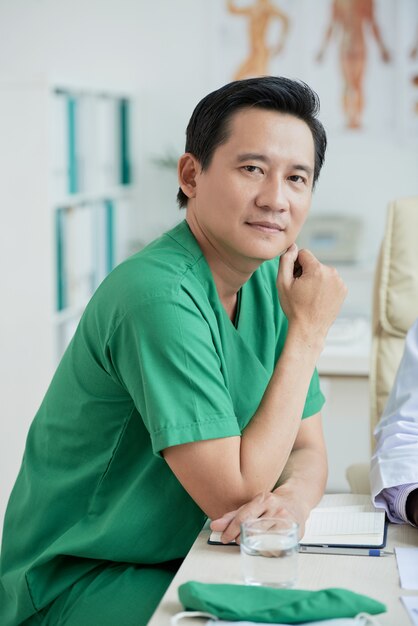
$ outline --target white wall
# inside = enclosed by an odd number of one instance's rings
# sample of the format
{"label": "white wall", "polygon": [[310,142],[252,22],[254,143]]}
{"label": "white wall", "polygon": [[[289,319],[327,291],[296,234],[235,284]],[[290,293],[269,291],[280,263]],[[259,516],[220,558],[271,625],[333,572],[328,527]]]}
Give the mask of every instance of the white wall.
{"label": "white wall", "polygon": [[[137,134],[139,149],[136,159],[138,177],[142,187],[137,227],[139,239],[147,240],[179,218],[174,201],[177,186],[174,173],[160,168],[153,163],[153,158],[170,152],[176,154],[183,150],[185,126],[194,106],[200,97],[230,79],[239,59],[245,52],[246,23],[226,14],[224,0],[152,0],[90,0],[86,3],[79,0],[0,0],[0,76],[43,78],[89,86],[111,84],[116,88],[136,88],[139,98]],[[342,85],[338,73],[338,46],[336,40],[331,41],[326,59],[321,67],[308,62],[318,48],[328,18],[330,0],[315,2],[316,31],[311,30],[312,0],[276,0],[293,19],[289,43],[295,44],[294,38],[300,36],[301,55],[283,56],[272,65],[272,71],[303,78],[317,89],[322,101],[323,118],[329,133],[329,147],[325,166],[314,198],[313,211],[351,213],[362,216],[366,222],[365,244],[374,258],[383,226],[385,207],[391,197],[418,193],[417,173],[418,157],[417,140],[394,121],[394,113],[404,111],[393,100],[402,88],[396,73],[413,42],[414,26],[418,21],[418,4],[412,0],[376,0],[377,14],[392,56],[391,64],[385,66],[379,63],[376,44],[370,38],[366,77],[375,76],[380,92],[366,92],[365,132],[348,132],[343,129],[340,107]],[[393,25],[388,22],[386,7],[390,7],[395,18]],[[409,36],[398,39],[402,27]],[[405,19],[410,26],[403,28]]]}
{"label": "white wall", "polygon": [[[48,80],[63,84],[128,89],[136,94],[138,103],[135,121],[134,171],[139,187],[136,221],[133,227],[133,239],[144,243],[182,217],[175,204],[177,185],[174,173],[157,167],[153,159],[171,152],[175,154],[183,150],[185,126],[195,104],[206,93],[231,79],[231,73],[245,50],[245,24],[227,14],[222,0],[17,0],[0,0],[0,77],[23,81]],[[295,28],[290,36],[303,53],[279,59],[273,71],[303,78],[317,89],[323,102],[324,117],[329,133],[329,149],[325,167],[314,199],[313,212],[353,213],[365,219],[364,257],[373,263],[383,230],[386,203],[395,196],[418,194],[418,142],[395,123],[393,115],[387,115],[398,88],[395,71],[398,61],[386,72],[378,63],[376,49],[371,45],[369,70],[378,72],[377,86],[390,84],[390,90],[368,94],[370,106],[366,118],[368,125],[365,132],[349,133],[342,128],[341,116],[337,113],[341,84],[327,73],[337,58],[337,45],[332,42],[324,66],[314,68],[306,60],[317,48],[329,11],[329,0],[277,0],[293,18],[293,23],[302,27],[300,42],[295,40]],[[45,381],[32,386],[32,380],[22,379],[21,359],[29,359],[27,366],[36,369],[36,354],[25,354],[24,346],[31,332],[30,321],[35,309],[29,300],[24,324],[16,328],[12,293],[7,293],[8,306],[2,306],[0,324],[11,332],[5,333],[1,353],[9,375],[17,380],[21,393],[18,402],[7,384],[1,381],[0,446],[1,477],[0,516],[19,465],[26,431],[46,387]],[[375,0],[379,12],[389,5],[396,19],[392,25],[382,20],[394,60],[400,45],[403,56],[407,43],[396,39],[407,16],[412,28],[418,21],[418,4],[412,0]],[[13,235],[16,249],[29,250],[30,233],[20,228],[18,211],[13,213],[2,203],[0,210],[0,229]],[[0,249],[1,272],[22,281],[22,267],[16,268],[10,257],[11,245]],[[319,27],[311,30],[313,5]],[[7,143],[0,141],[2,156],[7,159]],[[17,114],[7,123],[18,124]]]}
{"label": "white wall", "polygon": [[[377,18],[391,55],[390,64],[381,63],[376,44],[369,34],[365,86],[366,105],[363,131],[346,131],[340,105],[343,87],[338,65],[339,51],[337,39],[331,41],[323,65],[312,63],[330,14],[330,0],[276,0],[292,19],[289,41],[301,54],[285,53],[271,64],[273,72],[303,79],[317,89],[322,102],[322,119],[328,131],[329,145],[325,164],[314,198],[312,213],[348,213],[361,217],[365,222],[362,259],[373,264],[383,231],[386,207],[389,200],[397,196],[418,194],[418,114],[413,129],[406,127],[406,107],[411,106],[406,94],[409,52],[412,46],[418,22],[418,3],[413,0],[375,0]],[[146,239],[162,227],[169,226],[176,217],[172,199],[177,187],[175,173],[154,166],[151,157],[169,152],[180,153],[184,144],[184,128],[194,105],[200,97],[229,80],[246,51],[246,24],[242,18],[232,18],[225,10],[225,0],[219,0],[169,3],[161,0],[154,3],[147,14],[146,38],[143,42],[153,63],[142,85],[144,124],[143,132],[145,161],[142,173],[144,202],[140,212],[138,229]],[[162,24],[162,15],[169,26],[157,40],[155,36]],[[418,74],[418,58],[414,64]],[[182,19],[187,11],[190,17]]]}

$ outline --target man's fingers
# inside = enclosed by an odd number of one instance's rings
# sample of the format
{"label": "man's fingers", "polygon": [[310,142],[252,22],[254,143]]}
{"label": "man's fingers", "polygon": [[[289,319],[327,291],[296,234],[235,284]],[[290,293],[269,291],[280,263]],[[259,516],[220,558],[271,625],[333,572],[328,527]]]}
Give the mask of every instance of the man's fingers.
{"label": "man's fingers", "polygon": [[250,513],[246,513],[245,515],[238,515],[231,521],[227,527],[223,532],[221,538],[222,542],[227,543],[235,540],[239,544],[240,528],[242,522],[248,519],[253,519],[259,517],[258,515]]}
{"label": "man's fingers", "polygon": [[307,266],[316,264],[319,265],[319,261],[317,259],[312,253],[310,250],[306,249],[301,249],[298,254],[297,261],[297,262],[302,268],[302,270],[306,268]]}
{"label": "man's fingers", "polygon": [[296,244],[292,244],[288,249],[281,257],[279,268],[279,277],[281,282],[288,287],[292,285],[295,279],[310,271],[315,265],[320,265],[317,259],[309,250],[305,249],[298,250]]}
{"label": "man's fingers", "polygon": [[212,530],[222,533],[221,540],[224,543],[229,543],[233,541],[240,543],[240,536],[241,524],[246,521],[251,519],[268,518],[287,518],[292,520],[296,520],[291,507],[289,508],[286,498],[281,497],[276,493],[269,492],[259,494],[252,500],[235,511],[228,512],[221,518],[212,521],[210,525]]}
{"label": "man's fingers", "polygon": [[293,275],[294,278],[298,278],[302,275],[303,271],[303,270],[302,266],[297,258],[294,264]]}
{"label": "man's fingers", "polygon": [[287,284],[288,284],[293,280],[294,276],[295,263],[297,262],[298,254],[298,248],[296,244],[292,244],[282,255],[280,259],[279,273]]}
{"label": "man's fingers", "polygon": [[236,511],[234,516],[230,521],[228,525],[224,530],[221,538],[223,542],[228,543],[235,540],[239,543],[240,527],[241,523],[249,519],[256,519],[263,515],[267,510],[266,503],[263,495],[259,495],[253,500]]}
{"label": "man's fingers", "polygon": [[214,531],[219,532],[223,532],[228,525],[235,516],[237,512],[236,510],[227,513],[220,518],[211,521],[210,526],[210,528]]}

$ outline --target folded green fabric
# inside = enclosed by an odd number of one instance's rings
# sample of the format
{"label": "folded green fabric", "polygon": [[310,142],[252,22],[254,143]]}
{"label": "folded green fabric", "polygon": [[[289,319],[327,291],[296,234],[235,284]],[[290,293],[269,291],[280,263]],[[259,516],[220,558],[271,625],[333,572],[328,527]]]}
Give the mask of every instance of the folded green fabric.
{"label": "folded green fabric", "polygon": [[367,596],[355,593],[345,589],[331,588],[315,591],[288,589],[278,589],[269,587],[225,584],[209,584],[190,581],[180,586],[178,590],[179,599],[185,609],[189,610],[209,612],[221,619],[232,621],[248,620],[256,623],[261,622],[271,623],[284,622],[292,624],[336,618],[353,617],[362,612],[373,614],[381,613],[386,611],[385,605]]}

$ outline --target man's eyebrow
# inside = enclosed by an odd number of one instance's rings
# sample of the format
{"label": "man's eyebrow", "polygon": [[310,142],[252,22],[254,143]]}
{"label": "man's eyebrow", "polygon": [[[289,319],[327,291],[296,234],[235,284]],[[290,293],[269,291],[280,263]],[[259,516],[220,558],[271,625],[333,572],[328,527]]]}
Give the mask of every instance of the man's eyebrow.
{"label": "man's eyebrow", "polygon": [[244,162],[250,160],[257,160],[262,162],[269,163],[270,159],[266,156],[260,153],[253,153],[249,152],[251,153],[246,153],[240,154],[237,156],[237,160],[239,163]]}
{"label": "man's eyebrow", "polygon": [[293,169],[300,170],[304,171],[304,172],[310,176],[312,175],[314,170],[310,166],[302,164],[295,164],[294,166],[293,164]]}

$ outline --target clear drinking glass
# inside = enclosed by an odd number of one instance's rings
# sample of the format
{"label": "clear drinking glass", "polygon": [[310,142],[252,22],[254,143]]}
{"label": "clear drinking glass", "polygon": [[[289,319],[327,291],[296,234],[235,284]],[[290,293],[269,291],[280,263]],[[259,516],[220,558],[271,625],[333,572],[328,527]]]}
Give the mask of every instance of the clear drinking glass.
{"label": "clear drinking glass", "polygon": [[295,586],[298,573],[298,524],[286,518],[260,518],[246,521],[241,524],[240,545],[242,571],[244,580],[246,584],[286,588]]}

